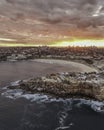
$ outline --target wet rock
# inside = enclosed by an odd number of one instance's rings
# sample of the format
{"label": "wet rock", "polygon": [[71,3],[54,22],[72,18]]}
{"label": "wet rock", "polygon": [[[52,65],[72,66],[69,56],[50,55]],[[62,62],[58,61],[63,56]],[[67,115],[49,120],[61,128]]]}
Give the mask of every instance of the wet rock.
{"label": "wet rock", "polygon": [[45,77],[43,77],[32,79],[25,81],[19,83],[19,85],[9,86],[10,89],[18,88],[20,89],[34,93],[35,92],[44,92],[49,94],[53,94],[57,96],[66,97],[74,95],[75,96],[82,96],[83,94],[83,97],[91,98],[102,101],[103,99],[104,101],[104,76],[100,76],[103,74],[101,73],[97,73],[93,72],[95,73],[61,73],[48,75]]}

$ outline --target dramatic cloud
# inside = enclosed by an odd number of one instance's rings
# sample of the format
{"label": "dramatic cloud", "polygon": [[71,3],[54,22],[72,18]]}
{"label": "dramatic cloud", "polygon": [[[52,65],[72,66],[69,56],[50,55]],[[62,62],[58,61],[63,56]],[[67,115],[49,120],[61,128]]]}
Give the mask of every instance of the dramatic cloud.
{"label": "dramatic cloud", "polygon": [[[4,10],[6,15],[8,10],[10,10],[10,14],[13,15],[15,12],[24,14],[25,15],[30,12],[31,13],[39,13],[40,17],[43,17],[49,19],[49,20],[60,19],[64,17],[74,18],[78,17],[84,19],[86,17],[99,16],[101,13],[103,16],[103,4],[104,2],[101,0],[2,0],[0,3],[2,9],[7,7],[7,11],[5,10]],[[33,15],[35,14],[31,14],[29,15]]]}
{"label": "dramatic cloud", "polygon": [[[4,15],[5,19],[7,18],[12,21],[17,21],[24,20],[26,24],[27,21],[26,21],[28,18],[28,23],[34,25],[35,27],[38,23],[39,26],[41,23],[41,26],[46,24],[51,25],[52,28],[57,27],[57,32],[58,30],[58,25],[60,25],[59,32],[62,27],[63,32],[65,27],[65,30],[67,25],[67,29],[74,28],[85,31],[88,33],[95,35],[99,35],[103,36],[102,32],[104,32],[104,0],[0,0],[0,13],[1,19]],[[42,28],[44,31],[45,27],[39,27],[38,25],[38,28]],[[14,22],[12,27],[16,26]],[[47,26],[46,25],[46,30],[47,30]],[[97,33],[95,32],[96,30],[97,32]],[[29,22],[30,19],[30,23]]]}

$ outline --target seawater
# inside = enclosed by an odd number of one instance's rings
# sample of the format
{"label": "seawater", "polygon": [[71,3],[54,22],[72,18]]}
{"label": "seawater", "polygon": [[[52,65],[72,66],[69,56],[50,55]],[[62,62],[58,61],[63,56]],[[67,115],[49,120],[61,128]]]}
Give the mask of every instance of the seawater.
{"label": "seawater", "polygon": [[1,93],[0,102],[0,130],[103,130],[104,128],[104,114],[103,107],[104,103],[102,102],[93,101],[89,100],[81,99],[71,99],[73,98],[68,99],[56,98],[48,95],[40,94],[25,94],[20,90],[10,90],[6,89]]}

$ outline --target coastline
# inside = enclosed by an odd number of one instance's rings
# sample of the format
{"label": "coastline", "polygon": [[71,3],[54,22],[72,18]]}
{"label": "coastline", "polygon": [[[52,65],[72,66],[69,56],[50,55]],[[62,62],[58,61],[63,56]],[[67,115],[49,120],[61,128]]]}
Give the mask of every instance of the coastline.
{"label": "coastline", "polygon": [[[103,94],[104,88],[103,89],[104,85],[103,82],[104,76],[102,76],[104,72],[104,70],[103,49],[93,48],[55,48],[42,47],[38,48],[17,48],[16,52],[14,48],[8,48],[10,52],[13,51],[13,54],[8,55],[8,53],[5,54],[6,58],[4,64],[8,64],[8,61],[11,65],[7,67],[3,65],[1,68],[1,72],[5,75],[4,76],[5,79],[7,75],[7,79],[10,80],[8,85],[10,86],[6,89],[21,89],[27,93],[29,92],[34,94],[35,93],[39,92],[40,93],[45,93],[52,94],[56,96],[63,97],[78,96],[84,98],[90,98],[94,100],[95,99],[100,101],[104,100]],[[17,81],[18,80],[20,81],[18,85],[10,85],[10,81],[13,82]],[[65,79],[60,79],[60,75],[62,75],[62,73]],[[95,49],[96,50],[94,54],[92,54],[93,49]],[[2,70],[2,68],[3,66],[4,68],[4,74]],[[70,75],[69,76],[68,79],[66,74]],[[54,79],[55,77],[56,81],[54,83]],[[1,75],[1,78],[3,78],[3,75]],[[1,61],[0,65],[3,64]],[[10,72],[16,72],[14,73],[10,74],[12,73]],[[12,77],[9,76],[12,75]],[[49,78],[46,77],[48,76]],[[23,80],[26,79],[28,80]],[[45,79],[46,81],[43,80]]]}
{"label": "coastline", "polygon": [[26,80],[22,80],[18,82],[15,84],[10,85],[8,88],[11,89],[20,89],[24,91],[24,93],[28,93],[26,92],[32,93],[34,94],[38,92],[39,93],[44,93],[51,94],[55,96],[62,97],[66,98],[74,96],[77,97],[87,98],[95,100],[102,101],[104,100],[104,77],[104,73],[98,73],[94,72],[86,73],[77,73],[72,72],[68,73],[61,73],[53,74],[42,77],[34,78]]}
{"label": "coastline", "polygon": [[[10,86],[6,88],[9,89],[20,89],[24,91],[24,93],[32,93],[34,94],[38,92],[39,93],[45,93],[53,95],[59,97],[65,97],[63,98],[72,97],[79,97],[91,99],[95,100],[102,101],[104,100],[104,81],[103,83],[104,78],[104,74],[103,72],[99,72],[95,69],[83,64],[79,63],[61,60],[43,59],[36,59],[29,62],[33,67],[34,65],[34,69],[36,70],[32,70],[33,68],[30,68],[30,70],[28,72],[32,71],[37,72],[31,79],[31,77],[27,78],[27,80],[22,79],[21,78],[17,84],[8,85]],[[22,68],[23,70],[25,63]],[[43,71],[42,69],[43,66]]]}
{"label": "coastline", "polygon": [[[10,61],[0,62],[0,72],[1,86],[5,86],[7,81],[8,84],[10,84],[10,82],[14,82],[18,80],[22,80],[27,79],[33,77],[37,78],[35,77],[46,76],[48,74],[54,73],[67,72],[93,72],[94,69],[95,71],[97,70],[90,67],[86,65],[84,65],[80,63],[76,64],[78,63],[73,62],[67,61],[67,64],[62,64],[66,61],[65,60],[53,60],[53,61],[57,63],[49,64],[51,63],[40,62],[35,59],[34,61],[30,60],[20,61]],[[51,60],[44,59],[44,61],[50,62]],[[60,63],[62,61],[61,65]],[[75,63],[75,65],[73,64]]]}

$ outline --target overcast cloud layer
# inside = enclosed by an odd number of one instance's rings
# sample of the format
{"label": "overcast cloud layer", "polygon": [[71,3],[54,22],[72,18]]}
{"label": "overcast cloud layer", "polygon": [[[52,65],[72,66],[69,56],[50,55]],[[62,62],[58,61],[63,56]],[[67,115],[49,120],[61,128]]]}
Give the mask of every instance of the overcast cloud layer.
{"label": "overcast cloud layer", "polygon": [[[30,29],[30,31],[33,25],[35,26],[32,31],[36,29],[37,31],[39,28],[42,32],[46,27],[46,30],[49,29],[48,26],[53,32],[55,31],[51,29],[52,28],[57,27],[57,33],[64,31],[64,29],[68,29],[67,31],[75,30],[75,29],[80,31],[82,34],[86,32],[86,35],[91,35],[104,37],[104,0],[0,0],[0,13],[2,23],[4,19],[7,23],[7,21],[12,23],[10,24],[5,23],[7,24],[4,26],[9,26],[4,28],[6,29],[10,29],[10,27],[15,28],[17,32],[19,27],[21,28],[21,22],[20,22],[17,28],[17,25],[16,23],[15,25],[15,21],[19,21],[23,20],[26,21],[26,19],[31,20]],[[47,25],[49,25],[40,29],[39,27],[36,26],[37,24],[42,26]],[[26,30],[26,26],[22,29],[28,31],[29,29],[28,24],[27,28]],[[34,21],[35,19],[35,23],[33,22],[32,24],[32,20]],[[1,23],[0,23],[1,25],[3,24]],[[12,24],[13,21],[13,26]],[[59,31],[58,29],[59,26]]]}

